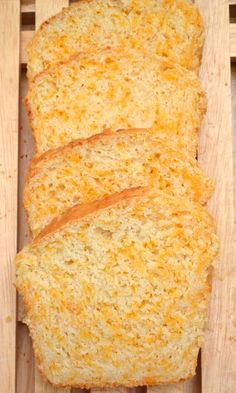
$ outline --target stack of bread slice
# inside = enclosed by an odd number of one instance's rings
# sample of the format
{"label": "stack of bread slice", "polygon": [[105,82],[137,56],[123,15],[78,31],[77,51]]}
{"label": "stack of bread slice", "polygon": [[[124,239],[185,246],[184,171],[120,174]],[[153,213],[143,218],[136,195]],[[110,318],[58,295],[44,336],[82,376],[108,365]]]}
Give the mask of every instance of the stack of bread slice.
{"label": "stack of bread slice", "polygon": [[56,386],[67,386],[79,388],[148,385],[177,382],[191,377],[195,372],[198,352],[202,342],[211,285],[209,274],[211,265],[218,251],[218,244],[213,221],[205,206],[214,189],[213,181],[206,176],[199,167],[196,158],[200,125],[206,109],[206,98],[198,77],[203,41],[203,28],[201,18],[195,5],[189,0],[82,0],[43,23],[30,44],[28,68],[29,88],[26,103],[36,146],[36,154],[31,163],[24,191],[24,203],[33,240],[16,257],[17,289],[22,296],[26,307],[25,321],[29,327],[39,368],[48,380]]}

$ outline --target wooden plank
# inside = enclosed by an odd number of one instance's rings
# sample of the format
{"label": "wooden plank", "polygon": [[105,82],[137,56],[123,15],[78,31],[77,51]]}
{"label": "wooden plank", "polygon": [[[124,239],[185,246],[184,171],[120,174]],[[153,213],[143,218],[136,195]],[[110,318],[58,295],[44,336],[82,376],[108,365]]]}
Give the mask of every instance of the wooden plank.
{"label": "wooden plank", "polygon": [[201,387],[201,354],[199,353],[198,359],[198,363],[196,371],[196,375],[192,378],[184,383],[184,393],[200,393],[202,392]]}
{"label": "wooden plank", "polygon": [[197,0],[206,26],[206,39],[201,76],[208,96],[208,110],[201,136],[199,154],[199,162],[209,176],[216,179],[216,190],[209,204],[209,209],[215,218],[217,223],[218,234],[221,241],[220,257],[215,264],[215,271],[213,279],[213,291],[209,313],[208,326],[205,336],[205,342],[202,352],[202,393],[235,393],[236,379],[236,294],[236,275],[233,251],[233,233],[234,221],[233,188],[232,143],[231,107],[230,90],[230,57],[229,34],[229,5],[223,0],[213,0],[209,1]]}
{"label": "wooden plank", "polygon": [[21,7],[21,12],[24,13],[30,13],[35,12],[35,4],[22,4]]}
{"label": "wooden plank", "polygon": [[[147,388],[147,393],[184,393],[184,384],[182,383],[178,384],[170,385],[149,386]],[[186,393],[190,393],[191,392],[186,392]]]}
{"label": "wooden plank", "polygon": [[[236,224],[236,65],[234,62],[231,67],[231,86],[232,106],[232,114],[233,134],[233,165],[234,185],[234,208],[235,206],[234,213],[234,221]],[[236,226],[235,224],[234,233],[234,251],[236,248]],[[236,319],[234,322],[236,326]]]}
{"label": "wooden plank", "polygon": [[[115,388],[96,388],[90,389],[91,393],[146,393],[146,389],[145,387],[129,388],[121,387],[117,387]],[[76,389],[72,389],[72,393],[77,393],[77,391]]]}
{"label": "wooden plank", "polygon": [[[36,12],[35,19],[36,29],[47,19],[53,15],[58,12],[64,7],[69,6],[69,0],[48,0],[45,4],[45,0],[35,0],[35,14]],[[44,381],[38,371],[37,367],[36,365],[35,372],[35,393],[69,393],[71,389],[58,389],[53,387],[49,384]]]}
{"label": "wooden plank", "polygon": [[19,60],[20,26],[20,5],[18,0],[0,0],[0,84],[1,88],[0,105],[0,196],[1,200],[0,207],[0,246],[1,252],[0,275],[0,344],[1,351],[0,360],[0,384],[2,392],[15,393],[15,347],[16,342],[15,338],[16,332],[16,294],[13,284],[15,277],[15,272],[13,260],[17,249],[17,178],[18,156],[18,133],[19,81]]}
{"label": "wooden plank", "polygon": [[27,52],[27,46],[29,42],[30,42],[34,35],[34,31],[30,30],[29,31],[25,30],[27,31],[21,31],[21,57],[20,55],[21,64],[27,64],[28,59]]}
{"label": "wooden plank", "polygon": [[[18,188],[18,249],[21,250],[31,239],[25,213],[22,202],[23,198],[23,190],[25,179],[27,174],[30,161],[33,156],[34,148],[33,138],[30,127],[28,122],[28,118],[26,112],[25,106],[21,104],[20,111],[20,126],[19,149],[19,167]],[[17,310],[17,320],[22,322],[24,317],[24,308],[22,298],[18,295]],[[22,101],[26,94],[27,89],[26,76],[22,70],[21,81],[20,85],[21,87],[21,92],[20,97]],[[23,351],[26,351],[25,347]]]}
{"label": "wooden plank", "polygon": [[129,393],[129,392],[131,389],[123,387],[119,387],[115,388],[96,388],[90,389],[91,393]]}
{"label": "wooden plank", "polygon": [[16,388],[17,393],[30,393],[34,392],[34,366],[33,351],[31,341],[29,334],[28,329],[26,325],[18,321],[17,326],[17,347],[16,351],[17,365],[16,371],[17,375],[16,381],[17,380]]}
{"label": "wooden plank", "polygon": [[236,58],[236,23],[231,23],[230,26],[230,55],[232,58]]}
{"label": "wooden plank", "polygon": [[21,12],[33,12],[35,9],[35,0],[23,0],[19,1],[21,2]]}
{"label": "wooden plank", "polygon": [[[20,106],[20,122],[19,145],[19,168],[18,191],[19,199],[18,226],[18,248],[21,249],[29,242],[30,237],[22,203],[22,197],[24,182],[28,167],[29,162],[33,154],[33,139],[25,107],[22,102],[27,92],[27,81],[25,71],[21,70],[20,91],[20,102],[22,103]],[[34,364],[33,351],[28,329],[25,325],[20,322],[18,322],[17,333],[16,371],[17,375],[17,393],[30,393],[34,392]],[[21,297],[18,296],[18,303],[17,312],[18,320],[22,321],[24,314],[24,310]]]}
{"label": "wooden plank", "polygon": [[45,0],[36,0],[35,6],[36,18],[36,29],[47,19],[58,12],[64,7],[67,7],[69,4],[69,0],[48,0],[45,4]]}
{"label": "wooden plank", "polygon": [[64,388],[56,388],[52,386],[44,380],[38,370],[37,366],[36,365],[35,372],[35,393],[66,393],[70,392],[70,389]]}

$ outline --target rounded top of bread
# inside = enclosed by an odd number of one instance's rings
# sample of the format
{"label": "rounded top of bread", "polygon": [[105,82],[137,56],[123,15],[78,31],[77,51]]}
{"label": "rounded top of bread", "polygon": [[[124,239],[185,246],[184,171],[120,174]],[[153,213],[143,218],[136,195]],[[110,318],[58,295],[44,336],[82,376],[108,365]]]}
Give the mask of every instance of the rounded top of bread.
{"label": "rounded top of bread", "polygon": [[63,62],[52,68],[37,75],[30,84],[29,90],[26,98],[26,103],[36,143],[37,152],[41,153],[50,149],[65,145],[73,140],[80,138],[87,138],[108,128],[114,131],[123,128],[150,128],[153,133],[162,134],[169,142],[174,144],[179,150],[185,151],[195,157],[196,153],[198,132],[206,106],[205,95],[199,79],[196,74],[172,62],[166,58],[149,54],[142,49],[126,48],[105,48],[92,53],[77,54],[67,62]]}
{"label": "rounded top of bread", "polygon": [[31,80],[38,73],[62,61],[68,60],[71,56],[78,52],[94,52],[98,48],[109,46],[114,47],[119,46],[144,47],[151,53],[168,57],[173,63],[177,63],[189,69],[197,71],[200,64],[203,41],[203,25],[198,9],[190,0],[82,0],[64,10],[43,23],[35,35],[28,49],[28,76]]}

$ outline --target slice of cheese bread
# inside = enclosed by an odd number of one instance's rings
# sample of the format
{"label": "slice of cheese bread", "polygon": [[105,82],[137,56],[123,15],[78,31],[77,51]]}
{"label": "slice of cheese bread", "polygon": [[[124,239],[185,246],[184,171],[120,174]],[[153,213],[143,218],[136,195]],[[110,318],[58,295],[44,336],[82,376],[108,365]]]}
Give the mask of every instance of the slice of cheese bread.
{"label": "slice of cheese bread", "polygon": [[195,156],[197,147],[198,132],[206,106],[205,95],[198,78],[194,73],[174,64],[162,57],[150,56],[139,50],[109,49],[110,48],[89,55],[77,56],[68,62],[58,65],[46,72],[39,74],[30,85],[26,101],[32,128],[36,142],[36,148],[39,153],[64,145],[78,138],[87,138],[106,128],[114,130],[125,128],[150,128],[152,132],[164,135],[167,139],[179,149]]}
{"label": "slice of cheese bread", "polygon": [[37,234],[55,217],[74,205],[80,203],[85,203],[102,198],[111,194],[128,188],[148,185],[156,190],[162,190],[173,195],[184,195],[193,200],[204,204],[209,198],[213,191],[213,182],[206,177],[200,169],[195,159],[191,159],[182,153],[177,151],[168,145],[161,139],[143,130],[124,130],[114,133],[101,134],[86,140],[75,141],[64,147],[49,151],[34,159],[30,167],[24,190],[24,203],[33,237]]}
{"label": "slice of cheese bread", "polygon": [[28,49],[28,75],[30,79],[43,70],[62,61],[68,60],[73,55],[78,52],[94,52],[99,48],[108,46],[115,47],[119,46],[126,47],[145,47],[151,55],[156,54],[170,58],[171,62],[179,64],[189,69],[197,71],[200,64],[203,42],[203,24],[197,7],[189,0],[86,0],[80,0],[78,3],[66,9],[44,22],[34,37]]}
{"label": "slice of cheese bread", "polygon": [[204,327],[210,290],[209,269],[218,249],[212,218],[201,205],[183,197],[171,196],[164,192],[151,193],[148,189],[139,188],[125,191],[103,200],[75,207],[56,219],[30,244],[16,256],[17,287],[24,300],[27,309],[26,322],[29,327],[39,368],[50,382],[58,386],[75,386],[83,388],[114,386],[133,386],[166,383],[183,380],[192,376],[195,372],[198,352],[203,340]]}

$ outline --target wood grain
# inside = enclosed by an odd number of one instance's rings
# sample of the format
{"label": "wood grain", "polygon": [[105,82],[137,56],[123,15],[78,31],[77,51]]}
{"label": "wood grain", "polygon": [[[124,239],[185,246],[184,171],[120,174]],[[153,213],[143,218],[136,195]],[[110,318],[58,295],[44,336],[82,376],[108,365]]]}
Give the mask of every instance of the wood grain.
{"label": "wood grain", "polygon": [[35,1],[33,0],[21,0],[21,12],[34,12],[35,10]]}
{"label": "wood grain", "polygon": [[20,56],[21,64],[27,64],[28,57],[27,52],[27,46],[29,42],[30,42],[34,35],[34,31],[30,30],[24,30],[26,31],[21,31],[21,49]]}
{"label": "wood grain", "polygon": [[[20,85],[20,100],[21,104],[20,107],[19,148],[19,171],[20,175],[18,181],[18,249],[21,250],[31,239],[27,223],[25,212],[23,206],[23,190],[26,176],[28,172],[28,167],[34,153],[34,145],[32,133],[30,128],[27,114],[25,106],[23,103],[23,100],[27,93],[27,83],[26,72],[22,70],[21,72]],[[17,317],[18,321],[23,321],[24,312],[23,305],[20,297],[18,300]]]}
{"label": "wood grain", "polygon": [[236,23],[231,23],[230,26],[230,55],[232,58],[236,58]]}
{"label": "wood grain", "polygon": [[230,92],[230,54],[229,31],[229,5],[223,0],[197,0],[206,25],[206,40],[201,77],[208,96],[208,110],[201,136],[199,154],[199,160],[206,173],[211,177],[215,178],[217,183],[216,190],[209,204],[209,209],[217,221],[217,229],[221,244],[220,256],[215,265],[215,271],[213,279],[213,289],[204,346],[202,350],[202,393],[235,393],[236,378],[236,274],[233,247],[234,210],[233,201],[233,179],[232,146],[231,103]]}
{"label": "wood grain", "polygon": [[17,346],[16,351],[17,365],[16,372],[17,376],[16,379],[16,383],[17,393],[34,393],[34,381],[35,377],[34,372],[34,366],[33,351],[31,341],[28,330],[27,326],[21,322],[17,322]]}
{"label": "wood grain", "polygon": [[69,0],[47,0],[46,4],[45,5],[45,0],[36,0],[35,4],[36,20],[35,18],[36,24],[36,29],[47,19],[55,14],[60,11],[63,7],[67,7],[69,4]]}
{"label": "wood grain", "polygon": [[[232,107],[232,116],[233,136],[233,165],[234,185],[233,183],[234,189],[234,223],[236,223],[236,63],[233,63],[231,67],[231,87]],[[236,224],[234,227],[234,250],[236,250]],[[236,320],[234,322],[236,325]]]}
{"label": "wood grain", "polygon": [[147,392],[150,393],[180,393],[184,392],[184,387],[182,382],[181,384],[169,385],[164,385],[149,387],[147,387]]}
{"label": "wood grain", "polygon": [[13,284],[15,277],[15,272],[13,260],[17,249],[17,185],[18,153],[18,118],[19,96],[19,70],[20,26],[20,5],[18,0],[0,0],[0,84],[1,88],[0,105],[0,194],[1,201],[0,206],[0,246],[1,252],[0,275],[0,348],[1,352],[0,357],[0,388],[2,392],[15,393],[15,354],[16,342],[15,338],[16,332],[16,294]]}
{"label": "wood grain", "polygon": [[[98,388],[94,388],[90,390],[91,392],[92,393],[129,393],[130,390],[132,390],[128,388],[122,387],[118,387],[116,388],[102,388],[104,389]],[[135,392],[133,393],[136,393],[136,389],[132,389],[134,391],[135,390]]]}
{"label": "wood grain", "polygon": [[[27,90],[27,81],[25,71],[21,70],[20,87],[20,111],[19,144],[19,162],[18,169],[20,175],[18,179],[18,249],[20,250],[30,241],[30,236],[22,203],[22,197],[25,178],[30,160],[33,155],[34,150],[32,134],[29,125],[26,110],[23,104],[23,98],[25,97]],[[23,321],[24,313],[24,309],[22,299],[18,295],[17,316],[18,323],[17,334],[16,371],[17,375],[17,393],[30,393],[34,392],[34,364],[32,344],[29,335],[28,328],[19,321]]]}

